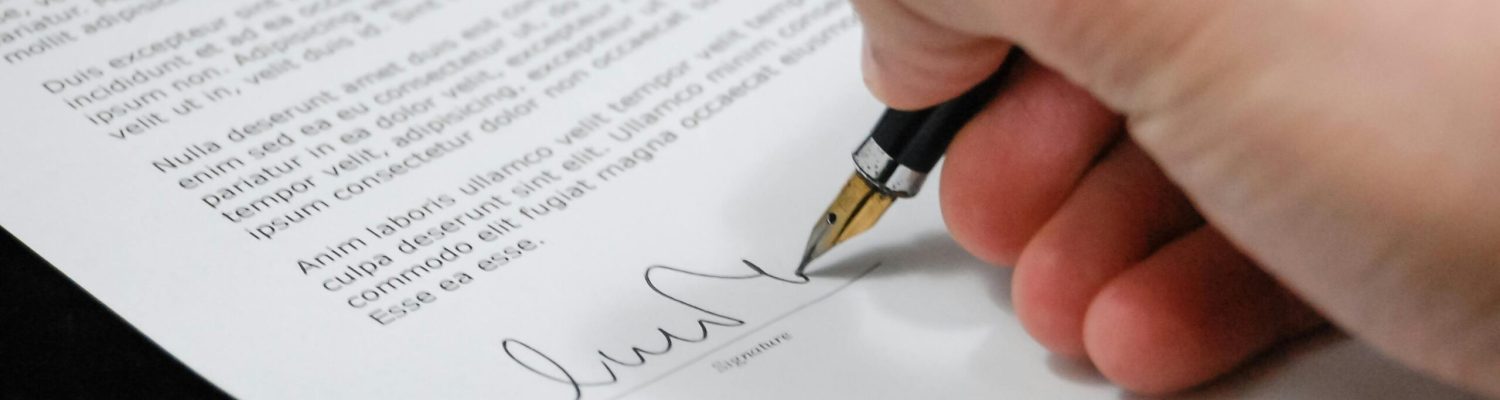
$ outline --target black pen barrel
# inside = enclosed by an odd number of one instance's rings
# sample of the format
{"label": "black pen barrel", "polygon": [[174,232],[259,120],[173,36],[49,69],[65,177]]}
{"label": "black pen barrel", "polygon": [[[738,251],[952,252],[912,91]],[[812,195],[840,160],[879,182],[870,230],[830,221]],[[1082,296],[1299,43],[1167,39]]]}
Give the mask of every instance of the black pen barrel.
{"label": "black pen barrel", "polygon": [[957,98],[930,108],[913,111],[890,109],[884,114],[871,134],[873,140],[900,164],[916,172],[929,173],[943,156],[948,146],[962,128],[993,99],[1008,80],[1012,66],[1020,56],[1018,50],[1013,50],[999,69],[989,77]]}

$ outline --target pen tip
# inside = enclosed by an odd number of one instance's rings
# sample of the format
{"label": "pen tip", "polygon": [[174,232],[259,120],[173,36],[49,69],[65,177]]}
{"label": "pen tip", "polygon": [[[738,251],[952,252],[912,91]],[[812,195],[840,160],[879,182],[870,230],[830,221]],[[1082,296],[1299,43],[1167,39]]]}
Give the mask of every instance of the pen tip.
{"label": "pen tip", "polygon": [[796,276],[805,278],[805,272],[807,268],[816,257],[817,259],[816,246],[810,246],[804,251],[804,255],[801,259],[795,272]]}
{"label": "pen tip", "polygon": [[814,225],[797,272],[800,277],[810,263],[840,243],[869,229],[887,209],[895,199],[891,196],[877,191],[856,172],[847,182],[834,201]]}

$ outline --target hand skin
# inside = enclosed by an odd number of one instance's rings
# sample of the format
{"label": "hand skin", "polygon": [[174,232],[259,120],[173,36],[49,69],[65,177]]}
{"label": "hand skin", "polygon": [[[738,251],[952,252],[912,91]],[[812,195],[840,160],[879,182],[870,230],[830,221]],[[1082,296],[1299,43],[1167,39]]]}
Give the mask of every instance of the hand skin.
{"label": "hand skin", "polygon": [[853,0],[866,26],[865,78],[875,95],[897,108],[921,108],[953,97],[994,71],[1013,42],[1031,55],[1009,88],[958,136],[945,162],[942,192],[944,215],[955,237],[974,254],[994,264],[1014,265],[1014,303],[1021,322],[1037,340],[1056,353],[1090,359],[1110,380],[1137,393],[1158,394],[1188,389],[1224,374],[1273,345],[1331,323],[1406,366],[1480,393],[1500,397],[1500,22],[1500,2],[1489,0],[1201,0]]}

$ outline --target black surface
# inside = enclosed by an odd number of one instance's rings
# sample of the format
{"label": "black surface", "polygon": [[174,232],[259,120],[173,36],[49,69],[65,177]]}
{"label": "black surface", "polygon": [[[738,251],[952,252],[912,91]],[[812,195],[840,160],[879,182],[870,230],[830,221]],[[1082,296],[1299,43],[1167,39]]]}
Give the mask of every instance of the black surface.
{"label": "black surface", "polygon": [[225,394],[187,368],[120,318],[5,231],[0,228],[0,297],[0,357],[0,399],[109,399],[132,398],[168,399],[183,398],[227,398]]}

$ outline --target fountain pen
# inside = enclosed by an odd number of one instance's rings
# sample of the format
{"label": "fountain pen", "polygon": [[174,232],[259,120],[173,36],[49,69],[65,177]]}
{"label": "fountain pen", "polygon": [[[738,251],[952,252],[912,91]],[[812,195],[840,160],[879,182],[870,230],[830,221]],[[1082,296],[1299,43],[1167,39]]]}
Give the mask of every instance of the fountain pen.
{"label": "fountain pen", "polygon": [[836,246],[870,229],[898,198],[911,198],[919,192],[927,176],[944,154],[948,146],[961,129],[996,96],[1020,55],[1019,50],[1012,50],[998,70],[983,81],[956,98],[930,108],[912,111],[888,109],[877,122],[871,133],[853,152],[855,171],[824,214],[820,215],[813,228],[797,273],[800,277],[812,261]]}

